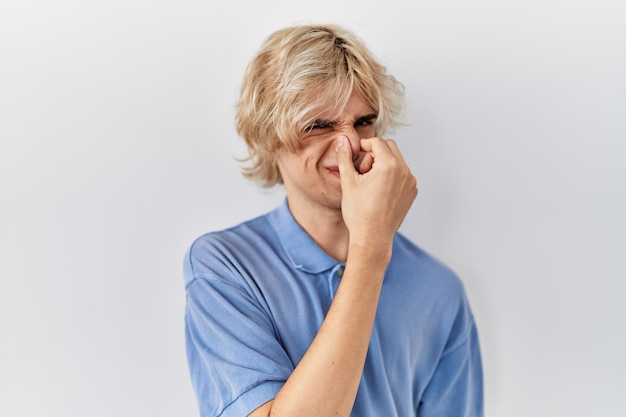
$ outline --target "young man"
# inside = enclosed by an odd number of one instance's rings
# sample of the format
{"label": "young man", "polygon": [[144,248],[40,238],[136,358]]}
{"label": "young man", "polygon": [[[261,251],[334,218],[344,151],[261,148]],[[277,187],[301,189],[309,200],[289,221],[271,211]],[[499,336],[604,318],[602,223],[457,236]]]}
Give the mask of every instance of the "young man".
{"label": "young man", "polygon": [[476,328],[462,284],[454,273],[396,232],[418,193],[415,179],[393,140],[381,138],[384,130],[395,125],[402,105],[403,88],[373,57],[357,36],[337,26],[298,26],[277,31],[268,38],[246,72],[237,109],[237,128],[251,152],[245,174],[270,186],[283,183],[287,194],[284,205],[265,215],[220,232],[209,233],[194,242],[185,258],[186,312],[186,343],[191,376],[202,416],[436,416],[457,417],[482,415],[482,371]]}

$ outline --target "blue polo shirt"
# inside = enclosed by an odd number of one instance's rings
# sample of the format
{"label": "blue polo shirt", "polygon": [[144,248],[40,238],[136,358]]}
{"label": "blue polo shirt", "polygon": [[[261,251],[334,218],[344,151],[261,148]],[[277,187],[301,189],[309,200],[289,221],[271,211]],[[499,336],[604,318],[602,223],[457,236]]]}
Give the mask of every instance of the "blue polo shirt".
{"label": "blue polo shirt", "polygon": [[[184,274],[186,293],[185,331],[188,362],[192,381],[202,417],[229,416],[243,417],[274,397],[297,365],[315,336],[333,300],[345,265],[326,254],[294,220],[285,201],[283,205],[267,214],[223,231],[206,234],[195,241],[184,259]],[[482,416],[482,371],[477,331],[462,283],[452,271],[398,233],[394,238],[392,257],[385,276],[368,352],[352,416],[390,417],[397,416],[444,417]]]}

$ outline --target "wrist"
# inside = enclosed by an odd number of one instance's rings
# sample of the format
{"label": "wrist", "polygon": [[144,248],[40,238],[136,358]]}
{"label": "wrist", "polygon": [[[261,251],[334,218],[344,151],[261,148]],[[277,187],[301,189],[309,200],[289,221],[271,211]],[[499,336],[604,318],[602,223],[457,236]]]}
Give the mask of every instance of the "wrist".
{"label": "wrist", "polygon": [[357,260],[361,263],[376,265],[379,264],[387,264],[391,258],[393,239],[353,239],[351,236],[348,249],[348,260]]}

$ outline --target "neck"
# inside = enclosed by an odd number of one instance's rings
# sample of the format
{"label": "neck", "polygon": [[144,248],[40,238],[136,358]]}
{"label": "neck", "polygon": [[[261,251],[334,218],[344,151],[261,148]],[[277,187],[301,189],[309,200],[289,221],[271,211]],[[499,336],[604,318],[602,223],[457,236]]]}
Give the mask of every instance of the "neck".
{"label": "neck", "polygon": [[342,216],[340,209],[324,208],[313,210],[309,207],[306,209],[293,205],[288,201],[291,213],[296,221],[327,254],[339,261],[345,261],[347,257],[348,246],[349,242],[349,233]]}

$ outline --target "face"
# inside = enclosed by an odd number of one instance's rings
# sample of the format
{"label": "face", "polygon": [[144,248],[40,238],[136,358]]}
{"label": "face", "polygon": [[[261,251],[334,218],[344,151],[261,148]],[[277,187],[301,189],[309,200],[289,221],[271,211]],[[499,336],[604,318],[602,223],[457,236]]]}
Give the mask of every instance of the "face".
{"label": "face", "polygon": [[340,210],[341,204],[341,187],[334,146],[335,140],[342,135],[348,138],[356,164],[362,159],[363,153],[360,147],[360,139],[374,137],[376,134],[374,125],[377,114],[358,94],[354,93],[340,115],[335,114],[316,120],[313,126],[302,134],[304,146],[295,152],[290,152],[285,149],[280,150],[277,156],[277,162],[286,190],[289,203],[292,210],[296,207],[314,212],[319,208]]}

